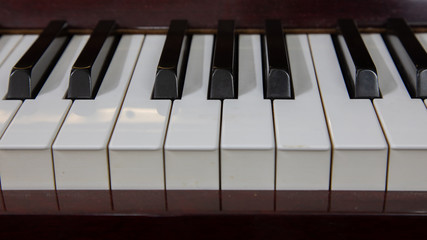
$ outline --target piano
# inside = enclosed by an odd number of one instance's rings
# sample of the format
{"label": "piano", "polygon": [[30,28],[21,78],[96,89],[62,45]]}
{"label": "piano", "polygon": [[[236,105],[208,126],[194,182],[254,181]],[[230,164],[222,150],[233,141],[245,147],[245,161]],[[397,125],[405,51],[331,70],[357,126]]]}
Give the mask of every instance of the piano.
{"label": "piano", "polygon": [[6,239],[15,238],[114,239],[143,237],[156,238],[277,238],[305,239],[320,236],[335,239],[400,237],[417,239],[427,235],[423,229],[427,221],[427,110],[425,69],[427,62],[426,2],[418,1],[292,1],[145,1],[23,1],[4,0],[0,17],[0,160],[1,197],[0,212],[1,236]]}

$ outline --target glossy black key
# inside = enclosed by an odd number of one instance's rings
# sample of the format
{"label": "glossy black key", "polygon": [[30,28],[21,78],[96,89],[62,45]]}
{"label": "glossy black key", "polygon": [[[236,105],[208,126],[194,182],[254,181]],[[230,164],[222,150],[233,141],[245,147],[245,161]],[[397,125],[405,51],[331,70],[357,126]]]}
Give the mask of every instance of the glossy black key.
{"label": "glossy black key", "polygon": [[158,65],[152,97],[154,99],[179,99],[181,98],[185,75],[186,66],[188,55],[188,47],[190,40],[188,36],[186,36],[187,24],[187,20],[172,20],[170,24],[166,39]]}
{"label": "glossy black key", "polygon": [[347,86],[349,93],[352,98],[366,98],[371,99],[380,97],[380,93],[377,73],[376,68],[365,45],[354,21],[350,19],[343,19],[338,21],[338,30],[339,34],[335,40],[336,43],[337,53],[339,57],[341,67]]}
{"label": "glossy black key", "polygon": [[384,39],[396,65],[403,80],[411,96],[417,98],[427,98],[427,53],[410,28],[404,19],[389,19],[387,23],[387,34],[384,35]]}
{"label": "glossy black key", "polygon": [[264,97],[268,99],[288,99],[293,98],[293,89],[288,54],[286,43],[282,29],[282,26],[280,20],[267,20],[265,26],[263,59],[264,63]]}
{"label": "glossy black key", "polygon": [[237,67],[238,63],[237,52],[238,49],[237,44],[237,39],[235,36],[235,25],[233,20],[221,20],[218,24],[218,30],[215,42],[209,88],[208,99],[233,99],[238,97],[238,86]]}
{"label": "glossy black key", "polygon": [[106,20],[98,22],[89,39],[73,66],[70,75],[69,85],[67,97],[71,99],[91,99],[95,97],[112,57],[118,38],[114,33],[116,26],[115,21],[110,21]]}
{"label": "glossy black key", "polygon": [[64,21],[51,21],[33,44],[16,64],[11,71],[7,96],[7,99],[28,99],[35,98],[63,51],[68,41],[67,30],[67,23]]}

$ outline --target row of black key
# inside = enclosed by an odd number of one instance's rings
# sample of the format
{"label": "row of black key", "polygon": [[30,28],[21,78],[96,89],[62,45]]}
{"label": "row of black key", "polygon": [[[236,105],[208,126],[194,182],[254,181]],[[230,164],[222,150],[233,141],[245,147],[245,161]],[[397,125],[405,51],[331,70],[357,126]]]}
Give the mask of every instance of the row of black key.
{"label": "row of black key", "polygon": [[34,43],[17,63],[11,71],[7,96],[8,99],[19,99],[34,98],[46,80],[51,70],[64,49],[68,40],[66,32],[67,24],[65,21],[53,21],[48,26]]}
{"label": "row of black key", "polygon": [[[67,32],[67,23],[64,21],[52,21],[45,29],[34,43],[13,68],[10,75],[7,99],[28,99],[35,98],[37,94],[45,82],[52,69],[65,48],[69,39]],[[72,68],[70,75],[70,79],[67,97],[71,99],[87,99],[94,98],[113,54],[118,39],[114,35],[115,21],[100,21],[95,28],[88,41]]]}
{"label": "row of black key", "polygon": [[[213,54],[209,87],[208,94],[208,99],[235,99],[238,95],[238,40],[235,33],[235,26],[234,21],[228,20],[223,20],[218,22],[218,29]],[[186,35],[184,30],[186,25],[186,21],[172,21],[160,60],[157,71],[152,97],[155,99],[177,99],[181,98],[185,68],[181,61],[186,58],[188,46],[184,40]],[[292,84],[289,63],[284,35],[280,21],[270,20],[266,22],[264,62],[265,68],[265,82],[264,80],[265,97],[273,99],[283,98],[284,99],[293,97]]]}
{"label": "row of black key", "polygon": [[[234,21],[228,20],[223,20],[218,22],[218,29],[214,46],[208,94],[208,99],[234,99],[238,97],[238,40],[235,33],[235,26]],[[181,98],[184,74],[183,64],[179,62],[188,55],[187,51],[188,45],[183,43],[185,36],[185,31],[183,31],[186,22],[180,21],[172,21],[167,37],[158,67],[152,97],[155,99],[177,99]],[[265,49],[264,53],[265,77],[264,85],[265,89],[265,97],[273,99],[284,98],[293,98],[293,93],[289,62],[287,52],[285,40],[280,21],[270,20],[266,22]],[[181,58],[178,53],[185,57]]]}
{"label": "row of black key", "polygon": [[[337,54],[342,70],[349,94],[351,98],[367,98],[371,99],[381,97],[376,69],[374,64],[361,37],[354,20],[340,20],[338,23],[338,34],[333,39],[337,50]],[[389,19],[387,23],[387,33],[382,36],[390,52],[409,93],[414,98],[427,98],[427,53],[410,28],[404,19]]]}
{"label": "row of black key", "polygon": [[[28,99],[36,96],[66,45],[69,39],[67,32],[67,23],[63,21],[52,21],[11,71],[7,99]],[[89,40],[73,66],[70,75],[70,79],[67,97],[71,99],[91,99],[95,97],[118,42],[119,38],[115,33],[116,25],[114,21],[100,21],[92,33]],[[364,44],[354,20],[338,20],[338,33],[333,38],[336,45],[337,53],[349,94],[351,98],[367,98],[371,99],[381,97],[376,70],[375,66]],[[388,23],[388,32],[384,38],[410,94],[414,97],[427,98],[427,54],[405,21],[401,19],[391,19]],[[185,72],[191,37],[186,34],[188,22],[184,20],[172,20],[159,63],[152,95],[152,99],[180,99],[184,84]],[[208,99],[234,99],[238,97],[238,40],[235,33],[234,21],[228,20],[219,21],[213,55],[208,95]],[[293,99],[293,87],[291,70],[287,51],[286,42],[280,21],[276,20],[267,20],[263,40],[264,88],[264,98],[269,99]]]}

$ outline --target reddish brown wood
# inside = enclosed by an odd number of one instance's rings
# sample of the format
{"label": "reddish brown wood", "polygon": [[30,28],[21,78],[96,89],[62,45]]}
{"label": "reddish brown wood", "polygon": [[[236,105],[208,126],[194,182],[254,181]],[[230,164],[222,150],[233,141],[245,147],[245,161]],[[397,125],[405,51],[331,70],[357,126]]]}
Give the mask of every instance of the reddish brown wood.
{"label": "reddish brown wood", "polygon": [[385,196],[385,212],[390,213],[421,213],[423,214],[427,213],[427,192],[387,192]]}
{"label": "reddish brown wood", "polygon": [[276,211],[293,212],[320,212],[327,213],[329,206],[329,191],[276,191],[276,202]]}
{"label": "reddish brown wood", "polygon": [[111,213],[113,210],[111,199],[111,192],[102,190],[58,190],[57,192],[60,214],[69,214],[67,213],[76,214],[84,214]]}
{"label": "reddish brown wood", "polygon": [[[58,239],[127,239],[142,238],[171,239],[183,238],[190,239],[239,239],[243,238],[256,239],[309,239],[323,237],[330,239],[363,239],[370,238],[383,239],[387,238],[414,239],[423,239],[427,237],[427,233],[424,229],[427,222],[427,192],[390,192],[338,191],[224,191],[220,193],[216,191],[137,191],[133,190],[123,191],[57,191],[60,210],[56,209],[50,200],[56,191],[4,191],[6,211],[0,213],[0,239],[43,239],[53,236]],[[222,209],[211,207],[216,205],[220,201]],[[175,201],[171,206],[169,200]]]}
{"label": "reddish brown wood", "polygon": [[275,207],[274,204],[275,198],[274,191],[267,191],[245,190],[225,190],[221,192],[222,211],[227,212],[242,212],[259,211],[274,212]]}
{"label": "reddish brown wood", "polygon": [[144,191],[132,190],[113,190],[111,192],[112,196],[113,208],[115,212],[128,213],[143,213],[158,212],[162,212],[166,211],[166,206],[165,191],[161,190],[148,190]]}
{"label": "reddish brown wood", "polygon": [[58,207],[57,196],[55,191],[31,191],[7,190],[2,192],[6,212],[10,212],[22,214],[53,214],[58,213],[59,209]]}
{"label": "reddish brown wood", "polygon": [[5,206],[3,196],[3,194],[0,190],[0,212],[5,212]]}
{"label": "reddish brown wood", "polygon": [[422,215],[427,217],[427,192],[392,192],[362,191],[273,191],[231,190],[218,191],[210,190],[172,190],[168,191],[158,190],[62,190],[56,191],[34,190],[7,190],[2,193],[4,201],[4,208],[0,215],[17,214],[31,214],[54,215],[80,214],[87,215],[106,214],[141,215],[152,214],[162,216],[181,214],[187,215],[204,214],[224,215],[239,213],[255,213],[276,215],[300,213],[305,214],[347,214],[356,215],[360,213],[380,215],[394,214],[403,215]]}
{"label": "reddish brown wood", "polygon": [[338,18],[353,18],[357,20],[360,26],[381,26],[388,17],[403,17],[413,24],[424,24],[427,20],[425,12],[427,5],[427,1],[375,0],[363,0],[353,1],[331,0],[327,1],[311,0],[268,0],[264,1],[254,0],[200,0],[196,1],[180,0],[115,0],[93,1],[78,0],[58,1],[45,0],[29,1],[3,0],[1,4],[0,19],[0,25],[7,28],[43,28],[51,19],[66,19],[73,26],[81,28],[93,28],[100,19],[115,19],[121,27],[131,28],[140,27],[167,27],[170,20],[179,18],[188,19],[191,27],[202,28],[212,28],[216,27],[218,19],[235,19],[238,28],[262,28],[266,18],[281,18],[285,27],[296,28],[307,28],[334,27]]}
{"label": "reddish brown wood", "polygon": [[379,213],[383,212],[384,206],[384,200],[385,194],[384,192],[370,191],[332,191],[330,195],[330,212],[348,212],[346,213],[354,212],[358,212]]}
{"label": "reddish brown wood", "polygon": [[166,192],[167,200],[167,210],[172,212],[176,211],[181,212],[191,213],[210,212],[220,212],[220,192],[212,190],[213,191],[201,191],[179,190],[172,190]]}

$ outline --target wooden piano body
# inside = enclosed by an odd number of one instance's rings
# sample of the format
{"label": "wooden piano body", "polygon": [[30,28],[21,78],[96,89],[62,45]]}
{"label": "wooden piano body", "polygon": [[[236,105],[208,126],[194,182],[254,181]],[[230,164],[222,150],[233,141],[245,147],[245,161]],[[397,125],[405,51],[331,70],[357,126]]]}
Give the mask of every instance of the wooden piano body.
{"label": "wooden piano body", "polygon": [[[427,235],[423,229],[427,221],[427,192],[303,191],[148,191],[4,191],[0,200],[0,235],[4,239],[19,238],[97,239],[170,238],[193,238],[210,239],[216,238],[309,239],[321,236],[334,239],[353,238],[393,238],[416,239]],[[2,33],[38,33],[51,19],[66,19],[74,32],[87,32],[101,19],[115,19],[123,32],[134,33],[165,33],[171,19],[188,19],[192,32],[214,32],[218,19],[234,19],[240,32],[252,32],[261,33],[265,19],[272,18],[281,19],[286,32],[297,33],[334,32],[337,18],[354,18],[364,32],[382,32],[385,21],[391,17],[403,17],[418,31],[423,31],[427,21],[427,2],[420,1],[378,0],[347,1],[333,0],[327,1],[305,0],[268,1],[244,0],[193,1],[177,0],[125,0],[85,1],[81,0],[59,1],[25,1],[3,0],[1,4],[0,24]]]}

